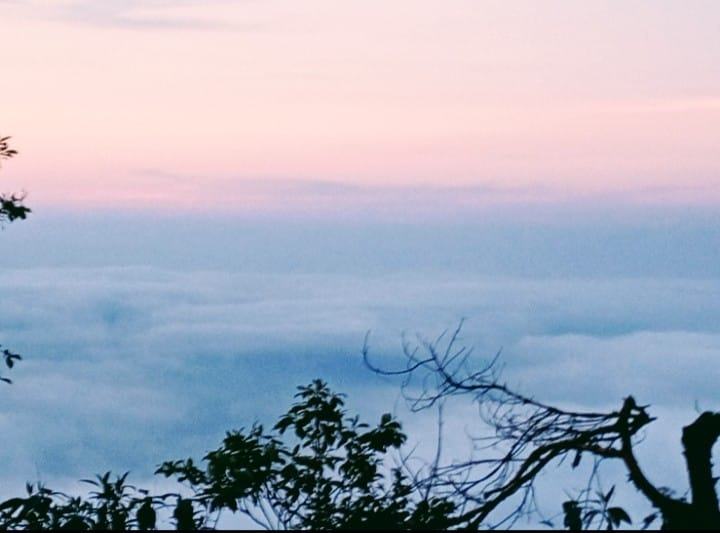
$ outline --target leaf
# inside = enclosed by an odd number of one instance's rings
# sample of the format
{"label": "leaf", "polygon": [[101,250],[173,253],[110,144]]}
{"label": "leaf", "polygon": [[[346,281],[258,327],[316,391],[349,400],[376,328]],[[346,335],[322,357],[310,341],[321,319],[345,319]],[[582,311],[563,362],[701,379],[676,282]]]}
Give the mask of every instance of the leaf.
{"label": "leaf", "polygon": [[644,518],[643,521],[642,529],[646,529],[657,519],[658,515],[657,513],[652,513]]}
{"label": "leaf", "polygon": [[0,503],[0,511],[4,511],[8,509],[15,509],[21,506],[26,501],[21,498],[13,498]]}
{"label": "leaf", "polygon": [[618,527],[622,522],[626,522],[628,524],[632,524],[632,520],[624,509],[620,507],[612,507],[607,509],[607,514],[611,523]]}
{"label": "leaf", "polygon": [[611,499],[613,495],[615,490],[615,486],[613,485],[607,493],[602,497],[604,502],[607,504]]}

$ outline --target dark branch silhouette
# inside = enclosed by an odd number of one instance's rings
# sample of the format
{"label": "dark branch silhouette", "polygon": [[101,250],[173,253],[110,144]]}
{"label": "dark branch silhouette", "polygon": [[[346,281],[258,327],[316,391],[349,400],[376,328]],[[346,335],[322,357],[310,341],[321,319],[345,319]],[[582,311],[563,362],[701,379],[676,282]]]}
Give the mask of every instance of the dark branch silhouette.
{"label": "dark branch silhouette", "polygon": [[[473,530],[486,525],[501,506],[506,514],[496,519],[494,525],[505,524],[533,510],[535,483],[538,474],[549,466],[569,460],[574,469],[586,455],[595,461],[591,476],[595,475],[600,464],[608,460],[622,462],[629,482],[658,511],[664,529],[716,529],[720,527],[720,515],[711,462],[711,449],[720,436],[720,414],[706,412],[683,430],[682,440],[691,490],[691,501],[675,496],[669,489],[655,486],[642,469],[634,452],[639,432],[654,420],[648,413],[648,406],[639,404],[629,395],[617,410],[606,412],[585,412],[561,409],[520,393],[501,380],[499,353],[488,362],[477,365],[471,350],[459,344],[462,322],[454,331],[445,333],[432,342],[420,338],[417,344],[404,343],[405,367],[397,370],[382,369],[370,360],[367,342],[363,354],[366,365],[374,372],[383,375],[404,376],[403,393],[413,411],[425,410],[452,398],[467,398],[480,408],[478,427],[490,428],[490,436],[471,437],[483,455],[437,468],[422,481],[436,492],[462,502],[467,526]],[[586,500],[564,502],[565,525],[576,530],[577,526],[600,527],[603,522],[616,527],[631,519],[622,508],[605,506],[600,511]],[[655,517],[654,513],[645,519],[646,527]],[[508,513],[507,505],[516,502]]]}
{"label": "dark branch silhouette", "polygon": [[[24,195],[12,194],[8,195],[4,194],[0,194],[0,226],[5,222],[12,222],[19,219],[25,219],[31,210],[23,205]],[[7,160],[17,155],[17,151],[9,147],[9,143],[10,137],[4,137],[0,136],[0,166],[3,160]],[[0,353],[7,368],[12,369],[17,361],[23,359],[20,355],[0,346]],[[0,375],[0,381],[7,383],[13,383],[10,379]]]}

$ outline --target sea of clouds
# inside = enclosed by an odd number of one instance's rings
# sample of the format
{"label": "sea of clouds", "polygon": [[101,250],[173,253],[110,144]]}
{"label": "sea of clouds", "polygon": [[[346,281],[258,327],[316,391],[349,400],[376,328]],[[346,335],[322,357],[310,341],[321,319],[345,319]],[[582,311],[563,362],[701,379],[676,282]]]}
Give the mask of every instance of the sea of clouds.
{"label": "sea of clouds", "polygon": [[[720,279],[715,251],[706,247],[717,235],[715,228],[692,219],[670,232],[661,224],[594,223],[579,234],[575,225],[527,226],[508,224],[494,232],[483,232],[482,224],[444,227],[357,225],[321,230],[321,223],[278,227],[277,222],[160,220],[98,217],[94,220],[40,217],[25,226],[10,226],[1,236],[6,265],[0,268],[0,343],[26,356],[10,374],[16,383],[1,390],[0,430],[5,438],[0,457],[4,470],[3,496],[21,490],[24,481],[41,479],[59,485],[108,469],[128,471],[151,486],[163,485],[149,476],[156,465],[165,459],[200,455],[217,444],[226,430],[276,418],[290,404],[295,387],[320,376],[336,389],[348,394],[349,407],[373,418],[390,409],[403,417],[413,445],[429,450],[436,437],[432,415],[412,416],[398,397],[398,382],[372,375],[359,356],[368,330],[372,358],[389,367],[401,364],[401,335],[433,337],[466,318],[462,339],[482,359],[502,349],[506,380],[542,400],[587,408],[616,408],[630,392],[659,417],[643,445],[650,478],[685,491],[679,436],[682,425],[691,422],[697,409],[716,409],[720,364]],[[448,413],[447,460],[468,452],[464,431],[476,423],[471,411],[459,407]],[[625,252],[634,237],[638,247]],[[596,248],[602,261],[589,257]]]}

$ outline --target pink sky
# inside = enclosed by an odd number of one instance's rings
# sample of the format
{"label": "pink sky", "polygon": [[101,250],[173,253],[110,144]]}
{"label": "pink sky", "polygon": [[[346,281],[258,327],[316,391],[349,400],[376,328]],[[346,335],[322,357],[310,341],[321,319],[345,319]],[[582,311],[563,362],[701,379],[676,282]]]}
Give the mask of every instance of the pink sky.
{"label": "pink sky", "polygon": [[5,42],[1,78],[0,134],[12,135],[21,156],[4,168],[2,190],[27,189],[35,205],[182,208],[202,197],[204,203],[237,211],[311,209],[344,202],[349,206],[401,203],[405,197],[455,204],[581,199],[720,203],[720,3],[713,1],[545,1],[307,0],[155,0],[0,0],[0,34]]}

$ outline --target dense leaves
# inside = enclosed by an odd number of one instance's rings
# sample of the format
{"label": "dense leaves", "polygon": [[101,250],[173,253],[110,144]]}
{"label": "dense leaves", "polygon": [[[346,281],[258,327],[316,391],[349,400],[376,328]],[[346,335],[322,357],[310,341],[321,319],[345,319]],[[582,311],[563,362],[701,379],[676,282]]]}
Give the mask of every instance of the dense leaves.
{"label": "dense leaves", "polygon": [[164,500],[172,494],[161,497],[150,497],[146,491],[140,490],[126,483],[127,473],[111,479],[111,473],[107,472],[93,480],[82,480],[95,487],[86,498],[70,496],[64,493],[51,490],[41,485],[26,485],[27,496],[10,499],[0,504],[0,529],[17,529],[42,530],[49,529],[94,530],[122,530],[131,529],[148,530],[156,528],[156,514],[155,507],[164,505]]}
{"label": "dense leaves", "polygon": [[31,209],[23,205],[24,195],[14,194],[8,195],[0,194],[0,222],[12,222],[18,220],[25,220],[31,211]]}
{"label": "dense leaves", "polygon": [[456,507],[446,499],[422,497],[397,468],[386,467],[383,460],[388,452],[401,446],[406,440],[399,423],[388,414],[383,415],[378,425],[373,427],[347,415],[342,395],[333,393],[322,381],[318,380],[298,390],[298,400],[269,432],[257,423],[248,429],[228,433],[221,446],[204,457],[204,468],[200,469],[192,459],[165,462],[157,472],[188,483],[195,492],[195,500],[213,511],[223,509],[242,512],[264,527],[303,529],[372,529],[381,528],[412,529],[448,527],[453,524],[452,515]]}
{"label": "dense leaves", "polygon": [[403,475],[400,468],[385,465],[386,456],[406,441],[399,423],[389,414],[383,415],[377,425],[371,426],[347,415],[342,395],[334,393],[320,380],[299,388],[298,400],[269,432],[259,424],[227,434],[219,448],[206,454],[200,465],[191,459],[164,462],[155,473],[174,478],[184,486],[183,495],[176,493],[154,496],[127,483],[127,473],[114,477],[108,472],[93,479],[81,480],[92,487],[87,497],[75,497],[40,486],[27,485],[27,497],[13,498],[0,503],[0,529],[151,530],[162,525],[158,517],[162,514],[178,531],[213,527],[222,511],[244,514],[263,527],[275,529],[444,529],[458,524],[453,503],[420,491]]}

